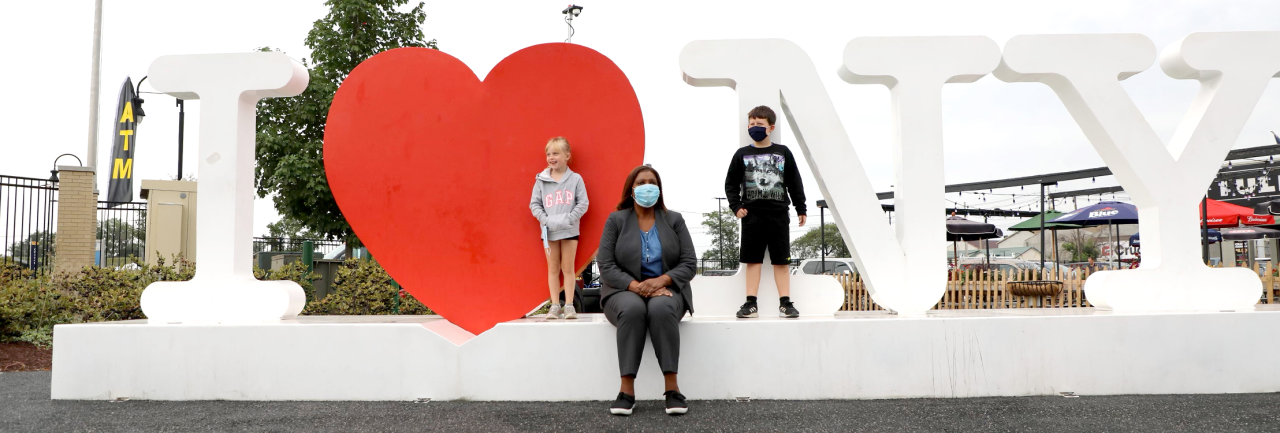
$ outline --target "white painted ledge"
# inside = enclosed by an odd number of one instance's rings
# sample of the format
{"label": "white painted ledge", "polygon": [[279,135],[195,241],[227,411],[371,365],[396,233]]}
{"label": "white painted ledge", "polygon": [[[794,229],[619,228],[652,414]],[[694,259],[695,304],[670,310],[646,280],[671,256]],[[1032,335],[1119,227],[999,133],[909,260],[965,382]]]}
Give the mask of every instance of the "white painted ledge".
{"label": "white painted ledge", "polygon": [[[1271,360],[1280,359],[1280,346],[1256,339],[1257,330],[1280,328],[1280,307],[1260,306],[1256,311],[1119,313],[1080,309],[956,310],[934,312],[924,317],[900,317],[881,312],[849,313],[827,318],[743,319],[687,317],[682,324],[681,388],[692,399],[838,399],[1052,395],[1069,391],[1080,395],[1280,392],[1280,377],[1271,372]],[[56,326],[52,394],[53,399],[250,400],[550,400],[611,400],[618,389],[615,330],[600,314],[582,314],[582,320],[550,322],[532,318],[506,322],[477,337],[432,316],[358,316],[302,317],[289,321],[152,325],[139,321]],[[647,348],[636,386],[640,399],[660,399],[662,383],[651,348]],[[566,371],[555,387],[545,386],[549,371]]]}

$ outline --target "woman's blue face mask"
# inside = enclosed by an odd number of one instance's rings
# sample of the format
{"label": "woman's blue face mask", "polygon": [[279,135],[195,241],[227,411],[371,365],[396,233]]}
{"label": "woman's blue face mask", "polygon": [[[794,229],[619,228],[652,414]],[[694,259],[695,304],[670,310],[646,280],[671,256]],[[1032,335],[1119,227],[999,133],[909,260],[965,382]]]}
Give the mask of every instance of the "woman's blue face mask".
{"label": "woman's blue face mask", "polygon": [[656,204],[660,196],[660,189],[657,185],[651,184],[646,184],[634,188],[633,196],[637,205],[646,208],[651,208]]}

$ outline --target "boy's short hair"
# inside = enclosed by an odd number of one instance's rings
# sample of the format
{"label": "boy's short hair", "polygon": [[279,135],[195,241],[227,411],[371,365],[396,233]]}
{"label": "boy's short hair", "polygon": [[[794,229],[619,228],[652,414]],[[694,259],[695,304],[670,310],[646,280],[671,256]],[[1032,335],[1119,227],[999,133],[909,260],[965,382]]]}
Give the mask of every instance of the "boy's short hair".
{"label": "boy's short hair", "polygon": [[756,118],[761,119],[765,119],[768,123],[771,126],[775,124],[777,118],[775,112],[769,107],[763,105],[753,108],[748,114],[748,119]]}

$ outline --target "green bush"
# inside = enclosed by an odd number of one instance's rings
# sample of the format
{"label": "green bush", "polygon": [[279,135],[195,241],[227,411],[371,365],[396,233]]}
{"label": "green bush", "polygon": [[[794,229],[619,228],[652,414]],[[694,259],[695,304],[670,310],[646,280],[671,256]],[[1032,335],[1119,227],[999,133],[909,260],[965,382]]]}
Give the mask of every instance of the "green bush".
{"label": "green bush", "polygon": [[[86,267],[79,272],[55,276],[37,275],[16,265],[0,263],[0,342],[25,341],[45,347],[52,346],[52,327],[57,324],[146,319],[140,308],[140,294],[150,284],[157,281],[187,281],[195,275],[195,264],[178,256],[167,266],[162,257],[154,267],[134,260],[134,266],[115,268]],[[398,291],[384,269],[372,260],[351,259],[339,269],[335,284],[335,292],[318,302],[314,300],[312,283],[321,276],[308,272],[302,262],[295,262],[268,272],[255,268],[255,276],[261,280],[291,280],[303,287],[308,302],[302,314],[321,315],[382,315],[399,313],[409,315],[433,314],[427,307],[403,291]]]}
{"label": "green bush", "polygon": [[308,272],[305,265],[300,261],[295,261],[278,268],[267,271],[254,266],[254,275],[259,280],[288,280],[293,281],[302,287],[306,297],[306,302],[308,305],[312,303],[314,299],[313,281],[323,278],[320,275]]}
{"label": "green bush", "polygon": [[46,347],[52,344],[52,329],[55,324],[144,319],[139,303],[142,291],[154,281],[188,281],[194,274],[194,264],[178,256],[172,265],[166,265],[162,258],[155,267],[134,260],[132,269],[87,267],[78,272],[54,276],[38,275],[10,266],[0,268],[0,341],[25,341]]}
{"label": "green bush", "polygon": [[383,315],[396,314],[397,300],[399,298],[399,314],[412,315],[433,314],[427,307],[403,290],[399,290],[393,285],[393,281],[383,268],[373,260],[351,259],[346,261],[338,271],[332,292],[322,300],[309,303],[302,314],[319,315]]}

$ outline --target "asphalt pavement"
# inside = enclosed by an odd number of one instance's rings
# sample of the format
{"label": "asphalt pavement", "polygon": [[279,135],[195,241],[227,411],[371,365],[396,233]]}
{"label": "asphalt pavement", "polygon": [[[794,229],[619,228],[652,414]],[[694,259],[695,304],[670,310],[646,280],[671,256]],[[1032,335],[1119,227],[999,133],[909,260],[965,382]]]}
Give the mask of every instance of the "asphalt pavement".
{"label": "asphalt pavement", "polygon": [[641,401],[633,417],[609,416],[606,402],[270,402],[209,401],[189,402],[135,401],[50,401],[50,372],[0,373],[0,432],[205,432],[262,431],[285,432],[412,432],[435,431],[464,432],[565,431],[778,431],[971,432],[976,431],[1069,432],[1233,432],[1280,431],[1280,394],[1041,397],[811,401],[690,401],[690,413],[676,418],[663,414],[661,401]]}

